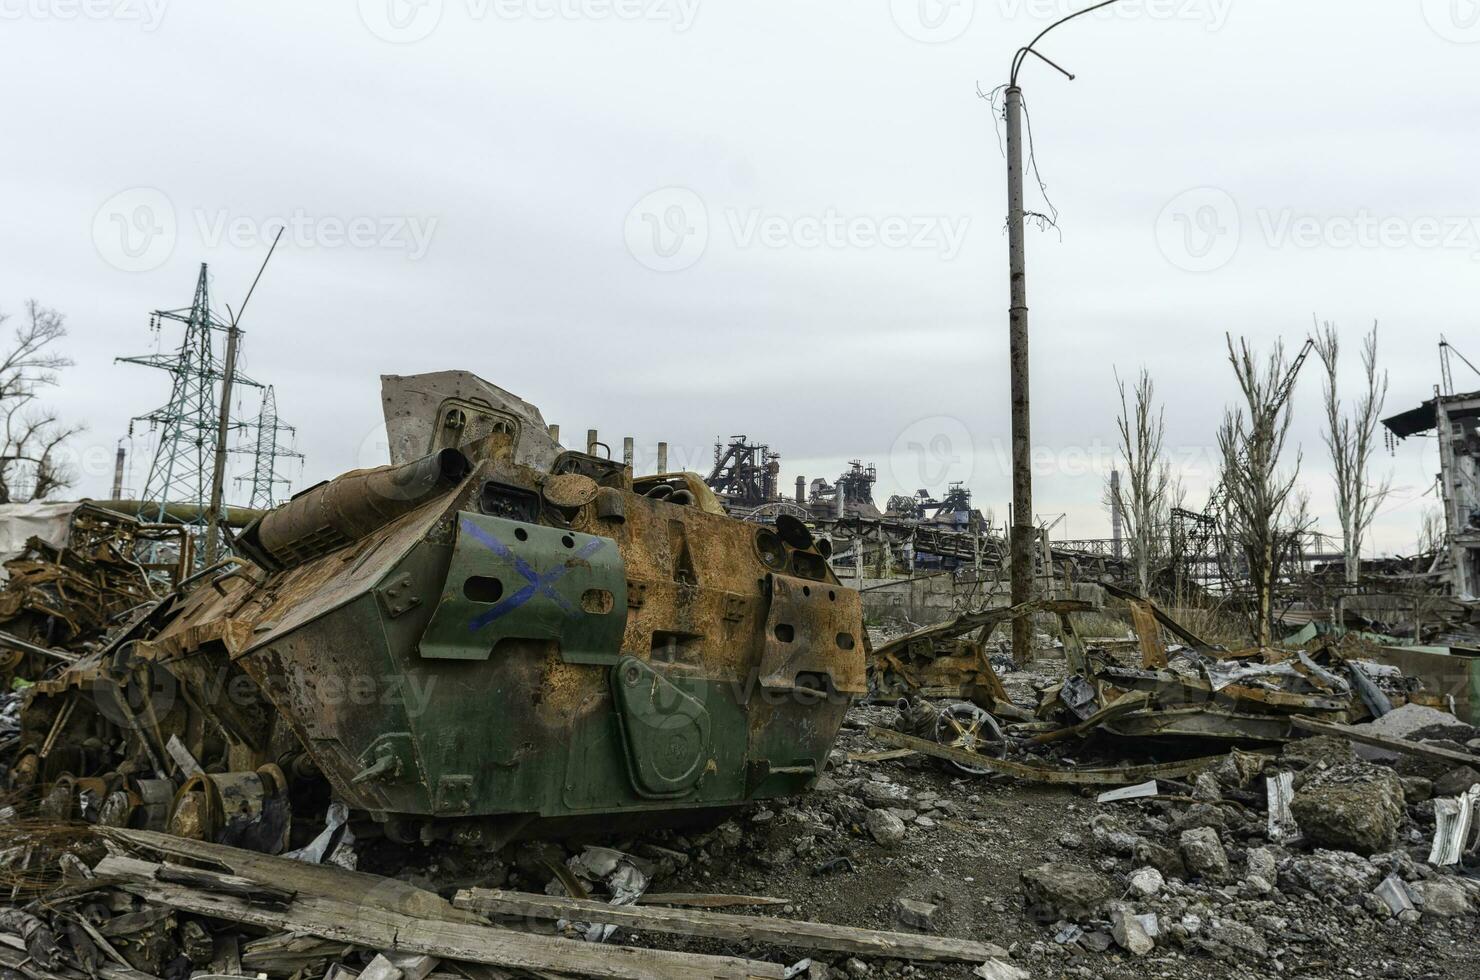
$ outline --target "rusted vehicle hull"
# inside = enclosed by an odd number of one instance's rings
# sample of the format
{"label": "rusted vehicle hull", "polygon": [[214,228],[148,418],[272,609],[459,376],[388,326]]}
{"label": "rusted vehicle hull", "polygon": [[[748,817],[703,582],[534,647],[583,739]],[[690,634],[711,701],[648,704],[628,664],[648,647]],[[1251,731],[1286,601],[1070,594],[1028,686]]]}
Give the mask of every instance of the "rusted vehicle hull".
{"label": "rusted vehicle hull", "polygon": [[[637,481],[623,465],[566,451],[542,467],[544,425],[532,409],[490,385],[458,374],[459,388],[440,401],[417,392],[437,413],[423,458],[346,476],[306,492],[245,530],[239,546],[254,562],[200,587],[128,641],[38,687],[25,716],[33,779],[45,783],[110,767],[97,790],[142,821],[140,780],[184,781],[177,759],[182,746],[207,774],[175,792],[169,819],[180,832],[215,839],[275,820],[277,810],[327,795],[372,816],[397,838],[499,841],[531,822],[696,812],[806,790],[820,775],[850,699],[864,694],[864,639],[858,595],[839,585],[803,524],[762,527],[727,518],[698,482],[682,475]],[[259,773],[235,808],[213,774]],[[123,753],[97,749],[99,726],[127,737]]]}

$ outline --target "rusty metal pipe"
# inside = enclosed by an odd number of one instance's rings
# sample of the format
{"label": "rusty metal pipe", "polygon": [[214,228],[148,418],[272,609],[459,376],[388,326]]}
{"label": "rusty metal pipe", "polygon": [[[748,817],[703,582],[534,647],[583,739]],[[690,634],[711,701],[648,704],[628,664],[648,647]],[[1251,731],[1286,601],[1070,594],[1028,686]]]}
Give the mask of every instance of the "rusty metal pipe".
{"label": "rusty metal pipe", "polygon": [[305,492],[259,520],[238,539],[253,556],[264,555],[283,568],[344,547],[457,485],[472,469],[471,461],[457,449],[446,449],[410,463],[351,472]]}

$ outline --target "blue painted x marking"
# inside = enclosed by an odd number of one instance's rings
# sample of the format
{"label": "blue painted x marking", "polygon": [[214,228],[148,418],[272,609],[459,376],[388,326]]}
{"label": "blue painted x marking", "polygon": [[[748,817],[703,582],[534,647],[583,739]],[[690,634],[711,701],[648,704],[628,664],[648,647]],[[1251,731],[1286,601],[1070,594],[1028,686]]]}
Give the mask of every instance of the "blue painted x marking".
{"label": "blue painted x marking", "polygon": [[[518,573],[526,579],[527,584],[469,621],[469,631],[476,631],[523,605],[537,595],[541,595],[553,601],[569,616],[575,616],[577,611],[564,596],[555,591],[554,586],[570,569],[570,560],[547,572],[541,574],[496,538],[468,519],[462,518],[461,529],[471,535],[501,558],[512,563]],[[606,543],[598,537],[576,552],[574,558],[587,559]]]}

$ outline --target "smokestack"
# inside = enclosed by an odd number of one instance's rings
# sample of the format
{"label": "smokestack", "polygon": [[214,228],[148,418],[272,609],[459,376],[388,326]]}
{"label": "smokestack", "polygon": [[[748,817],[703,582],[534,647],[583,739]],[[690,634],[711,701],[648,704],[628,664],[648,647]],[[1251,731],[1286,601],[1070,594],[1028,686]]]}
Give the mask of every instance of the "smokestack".
{"label": "smokestack", "polygon": [[1121,480],[1118,470],[1112,470],[1110,482],[1111,487],[1112,523],[1112,542],[1114,558],[1119,559],[1123,558],[1123,516],[1121,508],[1120,493]]}
{"label": "smokestack", "polygon": [[114,477],[112,491],[112,500],[121,500],[124,475],[126,450],[121,439],[117,448]]}
{"label": "smokestack", "polygon": [[657,446],[657,474],[665,474],[668,472],[668,442],[659,442]]}
{"label": "smokestack", "polygon": [[841,480],[835,489],[836,493],[835,499],[836,507],[836,517],[840,519],[845,516],[845,506],[846,500]]}
{"label": "smokestack", "polygon": [[799,475],[796,479],[795,488],[795,502],[800,505],[806,505],[806,485],[804,476]]}
{"label": "smokestack", "polygon": [[553,441],[558,444],[560,440],[560,424],[552,424],[548,426],[549,434],[552,440]]}
{"label": "smokestack", "polygon": [[587,429],[586,449],[587,455],[595,455],[598,442],[599,442],[598,434],[598,430],[594,429]]}
{"label": "smokestack", "polygon": [[624,464],[630,468],[633,466],[635,453],[634,450],[634,441],[633,437],[625,437],[623,443],[623,454]]}

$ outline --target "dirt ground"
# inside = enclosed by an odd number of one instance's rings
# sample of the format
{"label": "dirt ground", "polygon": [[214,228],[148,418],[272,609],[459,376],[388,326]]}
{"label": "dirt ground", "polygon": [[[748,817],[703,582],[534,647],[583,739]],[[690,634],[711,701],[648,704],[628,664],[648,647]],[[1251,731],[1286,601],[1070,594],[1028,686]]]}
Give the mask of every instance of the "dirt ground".
{"label": "dirt ground", "polygon": [[[786,899],[786,905],[756,911],[761,914],[886,930],[911,931],[898,910],[901,898],[937,907],[927,927],[933,933],[999,944],[1010,953],[1008,962],[1035,978],[1166,978],[1214,980],[1269,976],[1312,978],[1480,978],[1480,941],[1472,899],[1467,913],[1448,919],[1410,913],[1406,922],[1377,910],[1370,896],[1311,885],[1310,863],[1322,856],[1280,847],[1280,877],[1269,893],[1255,894],[1243,879],[1248,850],[1261,844],[1262,816],[1223,830],[1233,874],[1225,883],[1168,879],[1163,893],[1148,901],[1132,897],[1127,879],[1142,863],[1117,849],[1112,831],[1121,828],[1174,849],[1190,803],[1153,800],[1099,804],[1089,790],[1028,785],[993,776],[964,776],[920,755],[891,761],[849,761],[849,755],[889,749],[868,737],[867,726],[892,722],[893,707],[860,705],[852,708],[832,758],[835,765],[814,794],[750,807],[714,830],[689,833],[664,832],[589,841],[651,858],[652,891],[759,895]],[[1026,908],[1022,873],[1050,862],[1094,870],[1139,912],[1157,910],[1162,931],[1151,951],[1137,958],[1113,942],[1103,952],[1074,937],[1076,929],[1106,937],[1109,923],[1094,915],[1071,921]],[[582,840],[562,846],[526,844],[514,848],[508,864],[491,869],[429,867],[417,880],[446,894],[451,870],[459,870],[459,884],[500,884],[532,891],[547,890],[553,877],[541,863],[579,852]],[[910,964],[833,955],[814,958],[811,977],[973,977],[972,964]],[[638,935],[621,937],[627,943],[795,963],[807,954],[754,945]],[[1435,875],[1425,864],[1429,833],[1410,824],[1402,853],[1381,859],[1402,864],[1415,881]],[[881,844],[869,828],[868,812],[882,807],[904,818],[905,833],[897,843]],[[1007,678],[1014,698],[1031,704],[1032,671]],[[1356,855],[1337,855],[1373,880],[1381,875]],[[1202,931],[1187,937],[1168,927],[1188,922],[1188,915],[1204,923]]]}

